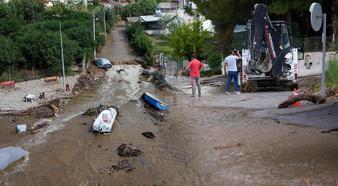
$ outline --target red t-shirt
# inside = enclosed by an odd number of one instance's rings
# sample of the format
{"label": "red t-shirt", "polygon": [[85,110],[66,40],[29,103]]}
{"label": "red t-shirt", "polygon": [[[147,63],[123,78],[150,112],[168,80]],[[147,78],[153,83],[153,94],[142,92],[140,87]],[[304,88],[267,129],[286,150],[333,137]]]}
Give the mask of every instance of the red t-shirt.
{"label": "red t-shirt", "polygon": [[188,68],[190,68],[190,71],[189,76],[192,77],[200,77],[200,71],[203,66],[203,65],[200,61],[196,59],[192,59],[188,64]]}

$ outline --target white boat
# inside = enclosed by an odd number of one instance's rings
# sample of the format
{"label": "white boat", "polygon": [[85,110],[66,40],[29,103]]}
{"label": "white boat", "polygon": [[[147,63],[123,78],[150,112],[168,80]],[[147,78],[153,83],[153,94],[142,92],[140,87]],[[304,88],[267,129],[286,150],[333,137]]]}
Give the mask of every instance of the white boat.
{"label": "white boat", "polygon": [[117,113],[116,109],[112,108],[110,108],[106,110],[103,110],[95,120],[92,127],[93,127],[93,130],[97,132],[108,133],[106,132],[111,132],[113,124],[116,118],[117,114]]}

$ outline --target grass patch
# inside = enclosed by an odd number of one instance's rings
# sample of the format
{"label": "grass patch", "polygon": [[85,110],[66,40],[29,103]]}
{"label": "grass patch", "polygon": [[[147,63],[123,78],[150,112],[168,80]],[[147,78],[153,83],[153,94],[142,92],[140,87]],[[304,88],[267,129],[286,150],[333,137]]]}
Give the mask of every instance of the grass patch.
{"label": "grass patch", "polygon": [[326,84],[329,85],[338,85],[338,60],[336,59],[330,59],[328,63],[328,66],[326,72]]}
{"label": "grass patch", "polygon": [[158,54],[162,52],[164,53],[164,55],[168,56],[172,54],[173,49],[169,46],[169,41],[163,36],[149,36],[149,37],[153,43],[154,47],[154,52]]}
{"label": "grass patch", "polygon": [[[327,64],[326,75],[326,81],[325,83],[327,92],[329,89],[330,91],[335,90],[333,91],[338,92],[338,60],[336,59],[330,59]],[[321,80],[317,80],[312,83],[312,87],[313,93],[318,94],[320,93],[321,89]],[[327,93],[328,95],[328,92]]]}

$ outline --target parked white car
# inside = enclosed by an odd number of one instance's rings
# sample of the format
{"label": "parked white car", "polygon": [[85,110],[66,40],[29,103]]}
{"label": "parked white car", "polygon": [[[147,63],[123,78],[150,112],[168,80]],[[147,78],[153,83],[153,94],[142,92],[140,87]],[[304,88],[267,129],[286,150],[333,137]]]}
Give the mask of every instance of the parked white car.
{"label": "parked white car", "polygon": [[106,70],[110,69],[112,66],[111,62],[107,59],[105,58],[98,58],[94,60],[95,65],[100,68],[102,68]]}

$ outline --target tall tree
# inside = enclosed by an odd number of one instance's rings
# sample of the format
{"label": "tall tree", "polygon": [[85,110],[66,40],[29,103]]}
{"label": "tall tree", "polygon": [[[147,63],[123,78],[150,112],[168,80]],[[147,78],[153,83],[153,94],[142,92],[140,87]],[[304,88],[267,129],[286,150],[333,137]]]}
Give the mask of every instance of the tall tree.
{"label": "tall tree", "polygon": [[0,74],[1,74],[6,71],[8,71],[9,68],[14,68],[22,62],[24,61],[24,59],[21,53],[19,48],[15,45],[13,41],[8,38],[7,38],[0,34],[0,44],[1,42],[0,49]]}
{"label": "tall tree", "polygon": [[17,15],[25,21],[29,23],[33,22],[33,20],[37,20],[37,19],[41,18],[41,14],[45,11],[45,8],[42,0],[13,0],[9,3],[15,6],[17,10]]}
{"label": "tall tree", "polygon": [[199,21],[194,21],[194,22],[190,24],[174,25],[171,29],[169,39],[170,45],[173,49],[173,55],[178,58],[180,59],[185,58],[190,58],[193,52],[197,54],[197,55],[201,54],[203,49],[206,42],[211,36],[209,32],[203,29],[202,23]]}

